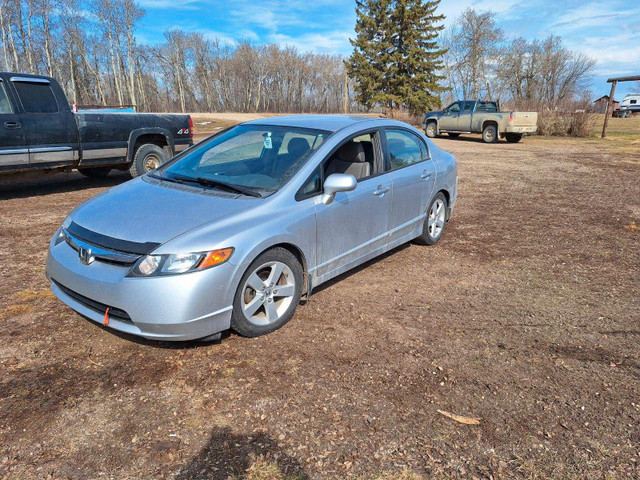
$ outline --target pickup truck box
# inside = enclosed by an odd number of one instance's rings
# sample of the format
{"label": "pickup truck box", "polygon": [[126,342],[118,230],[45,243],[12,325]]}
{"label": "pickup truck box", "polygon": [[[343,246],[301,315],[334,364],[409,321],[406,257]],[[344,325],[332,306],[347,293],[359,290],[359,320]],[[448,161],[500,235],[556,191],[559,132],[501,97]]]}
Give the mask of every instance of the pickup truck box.
{"label": "pickup truck box", "polygon": [[535,133],[537,129],[538,112],[500,112],[498,103],[489,101],[466,100],[453,103],[441,111],[435,111],[426,114],[423,122],[426,135],[432,138],[446,132],[449,136],[456,138],[462,133],[481,133],[484,142],[492,143],[503,137],[509,142],[516,143],[520,141],[524,135]]}
{"label": "pickup truck box", "polygon": [[75,169],[90,177],[104,177],[112,169],[129,170],[133,176],[138,176],[160,165],[177,153],[193,144],[193,125],[190,115],[121,113],[73,113],[63,91],[57,81],[50,77],[26,74],[0,72],[0,175],[37,169]]}

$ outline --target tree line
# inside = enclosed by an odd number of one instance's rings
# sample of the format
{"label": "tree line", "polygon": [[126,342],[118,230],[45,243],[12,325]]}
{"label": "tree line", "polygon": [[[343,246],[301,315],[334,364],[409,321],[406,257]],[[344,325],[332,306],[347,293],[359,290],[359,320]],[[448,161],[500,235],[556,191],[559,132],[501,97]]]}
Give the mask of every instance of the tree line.
{"label": "tree line", "polygon": [[497,25],[493,14],[466,10],[444,32],[438,9],[439,0],[356,0],[357,19],[353,53],[347,60],[340,56],[304,53],[294,48],[275,45],[257,45],[244,41],[229,45],[201,34],[174,29],[165,32],[162,42],[151,45],[140,44],[135,34],[145,13],[135,0],[0,0],[0,64],[3,70],[47,74],[58,79],[72,103],[83,105],[135,105],[139,111],[162,111],[315,112],[324,113],[382,108],[386,111],[403,110],[419,113],[451,100],[471,97],[496,99],[519,106],[531,108],[574,102],[585,89],[594,65],[591,59],[566,49],[559,38],[552,36],[543,40],[508,39]]}
{"label": "tree line", "polygon": [[198,33],[188,32],[177,29],[165,32],[163,41],[153,45],[140,44],[134,33],[145,13],[134,0],[0,0],[0,64],[4,70],[51,75],[60,82],[72,103],[84,105],[134,105],[141,111],[325,112],[342,111],[345,107],[358,108],[345,95],[349,91],[342,57],[337,56],[303,53],[294,48],[281,47],[277,45],[255,45],[242,41],[232,46]]}

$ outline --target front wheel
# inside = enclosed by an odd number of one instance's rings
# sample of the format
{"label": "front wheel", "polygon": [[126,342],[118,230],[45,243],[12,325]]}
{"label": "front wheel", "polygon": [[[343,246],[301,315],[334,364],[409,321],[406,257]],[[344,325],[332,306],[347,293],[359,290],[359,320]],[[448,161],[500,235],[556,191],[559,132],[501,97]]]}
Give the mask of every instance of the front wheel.
{"label": "front wheel", "polygon": [[437,126],[435,122],[428,122],[425,128],[425,134],[430,138],[435,138],[437,135]]}
{"label": "front wheel", "polygon": [[433,245],[439,241],[443,234],[446,224],[447,200],[443,193],[439,192],[435,197],[427,210],[427,217],[425,220],[422,234],[416,238],[416,242],[425,245]]}
{"label": "front wheel", "polygon": [[522,138],[522,134],[510,133],[506,133],[505,136],[507,142],[512,143],[516,143],[520,142]]}
{"label": "front wheel", "polygon": [[144,174],[160,166],[168,160],[167,155],[165,150],[159,146],[154,144],[142,144],[137,150],[129,169],[131,176],[135,178]]}
{"label": "front wheel", "polygon": [[483,141],[486,143],[492,143],[496,142],[498,137],[497,133],[497,129],[495,125],[487,125],[484,129],[482,135]]}
{"label": "front wheel", "polygon": [[302,290],[303,272],[301,264],[293,254],[286,249],[278,247],[267,251],[260,255],[247,269],[240,282],[234,298],[231,322],[232,329],[241,335],[248,337],[255,337],[275,331],[284,325],[291,319],[300,300]]}

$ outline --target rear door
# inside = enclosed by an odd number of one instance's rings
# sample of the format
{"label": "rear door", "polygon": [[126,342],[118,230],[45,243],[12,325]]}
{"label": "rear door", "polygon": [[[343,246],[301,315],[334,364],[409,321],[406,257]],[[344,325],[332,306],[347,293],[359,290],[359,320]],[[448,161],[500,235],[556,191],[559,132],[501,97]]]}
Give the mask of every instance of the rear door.
{"label": "rear door", "polygon": [[28,165],[29,161],[28,148],[21,117],[19,113],[15,111],[14,103],[11,100],[11,92],[6,83],[0,78],[0,171]]}
{"label": "rear door", "polygon": [[393,191],[390,226],[390,241],[395,246],[410,240],[421,233],[427,207],[433,193],[436,176],[436,171],[434,163],[430,158],[427,146],[424,141],[413,132],[406,129],[396,128],[386,128],[385,133],[387,150],[386,167],[392,181]]}
{"label": "rear door", "polygon": [[466,101],[462,103],[462,107],[457,123],[457,130],[463,132],[471,132],[471,119],[473,111],[473,107],[476,102],[472,101]]}
{"label": "rear door", "polygon": [[22,122],[29,148],[30,164],[34,166],[53,166],[71,164],[78,159],[78,132],[74,117],[61,90],[57,85],[53,85],[48,79],[33,77],[21,77],[17,76],[10,79],[23,109]]}

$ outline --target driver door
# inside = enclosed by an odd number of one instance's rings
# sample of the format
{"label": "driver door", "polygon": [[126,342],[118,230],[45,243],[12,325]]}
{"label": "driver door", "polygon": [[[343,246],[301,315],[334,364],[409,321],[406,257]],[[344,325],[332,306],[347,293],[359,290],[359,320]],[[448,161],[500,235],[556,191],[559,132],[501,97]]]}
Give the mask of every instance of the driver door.
{"label": "driver door", "polygon": [[[356,190],[336,193],[334,201],[327,205],[321,202],[322,194],[315,197],[316,222],[317,226],[316,256],[317,274],[321,282],[331,278],[371,258],[389,242],[388,234],[392,202],[392,186],[391,175],[383,171],[382,145],[378,130],[359,135],[348,140],[363,144],[366,155],[366,160],[372,164],[370,176],[358,179]],[[322,163],[325,168],[333,153]]]}
{"label": "driver door", "polygon": [[439,121],[439,130],[452,131],[457,130],[458,126],[458,119],[461,107],[461,102],[456,102],[446,108],[444,113],[441,117]]}

